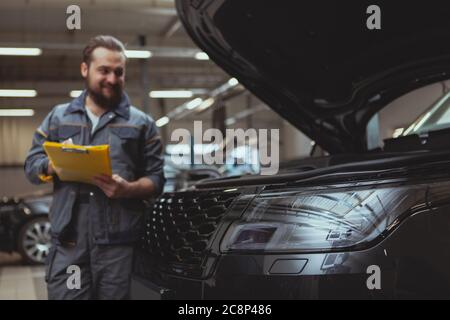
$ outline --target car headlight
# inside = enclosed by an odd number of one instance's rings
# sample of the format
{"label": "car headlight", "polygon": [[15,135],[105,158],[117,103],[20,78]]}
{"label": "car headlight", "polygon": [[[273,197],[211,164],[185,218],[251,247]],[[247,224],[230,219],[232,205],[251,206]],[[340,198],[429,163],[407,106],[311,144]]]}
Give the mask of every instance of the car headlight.
{"label": "car headlight", "polygon": [[426,185],[409,187],[366,187],[356,186],[352,188],[342,189],[331,188],[323,190],[284,192],[266,192],[255,198],[245,211],[240,219],[232,223],[222,240],[221,247],[222,252],[249,250],[284,252],[294,251],[299,252],[326,251],[364,245],[369,243],[397,224],[402,216],[424,207]]}

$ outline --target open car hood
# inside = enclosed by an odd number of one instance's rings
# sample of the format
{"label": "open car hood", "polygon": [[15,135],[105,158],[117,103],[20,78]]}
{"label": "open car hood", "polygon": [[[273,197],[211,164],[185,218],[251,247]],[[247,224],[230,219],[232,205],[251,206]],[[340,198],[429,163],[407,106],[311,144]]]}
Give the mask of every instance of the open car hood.
{"label": "open car hood", "polygon": [[179,15],[187,31],[200,48],[206,52],[211,59],[279,114],[330,153],[363,152],[367,150],[366,127],[371,117],[392,100],[416,88],[448,78],[450,73],[450,6],[444,1],[425,1],[415,2],[400,0],[376,1],[381,10],[381,30],[368,30],[366,21],[371,14],[365,13],[373,1],[357,0],[272,1],[248,0],[176,0]]}

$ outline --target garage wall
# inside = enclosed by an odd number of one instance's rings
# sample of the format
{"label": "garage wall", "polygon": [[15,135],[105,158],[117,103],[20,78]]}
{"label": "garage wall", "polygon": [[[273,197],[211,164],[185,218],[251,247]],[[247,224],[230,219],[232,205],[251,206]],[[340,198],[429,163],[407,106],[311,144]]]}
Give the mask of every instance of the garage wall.
{"label": "garage wall", "polygon": [[0,117],[0,166],[11,165],[18,165],[22,164],[31,145],[34,132],[46,115],[43,113],[38,113],[32,117]]}
{"label": "garage wall", "polygon": [[4,167],[0,169],[0,199],[4,197],[19,197],[25,195],[32,194],[37,192],[50,191],[53,185],[49,184],[44,184],[37,186],[30,183],[26,178],[22,166],[15,166],[13,167]]}
{"label": "garage wall", "polygon": [[18,196],[44,190],[49,190],[52,185],[35,186],[28,182],[23,171],[23,163],[27,153],[31,145],[34,132],[44,118],[46,114],[45,112],[38,112],[32,117],[0,117],[0,197],[5,197]]}

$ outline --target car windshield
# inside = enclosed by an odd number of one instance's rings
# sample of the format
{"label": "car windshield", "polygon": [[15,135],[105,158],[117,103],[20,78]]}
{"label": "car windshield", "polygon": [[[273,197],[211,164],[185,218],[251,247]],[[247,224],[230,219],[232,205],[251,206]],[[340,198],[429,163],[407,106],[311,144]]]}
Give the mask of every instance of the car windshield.
{"label": "car windshield", "polygon": [[443,129],[450,128],[450,93],[448,93],[414,122],[403,132],[402,136],[417,134],[422,134],[430,131],[434,131]]}

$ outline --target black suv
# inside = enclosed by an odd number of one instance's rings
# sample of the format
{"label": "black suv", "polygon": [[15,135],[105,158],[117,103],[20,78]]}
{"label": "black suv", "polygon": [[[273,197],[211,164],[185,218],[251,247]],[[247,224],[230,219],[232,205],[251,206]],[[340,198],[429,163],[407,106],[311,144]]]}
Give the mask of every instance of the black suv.
{"label": "black suv", "polygon": [[445,96],[399,138],[386,141],[383,147],[369,151],[366,126],[373,116],[397,97],[420,87],[450,78],[450,7],[443,2],[422,4],[403,1],[377,1],[382,17],[381,30],[371,30],[366,27],[367,9],[373,2],[361,0],[336,1],[176,0],[179,16],[192,39],[221,67],[330,154],[326,157],[306,159],[290,172],[271,176],[255,176],[204,181],[187,191],[163,194],[146,217],[146,231],[134,264],[132,298],[216,299],[385,298],[450,297],[450,104]]}

